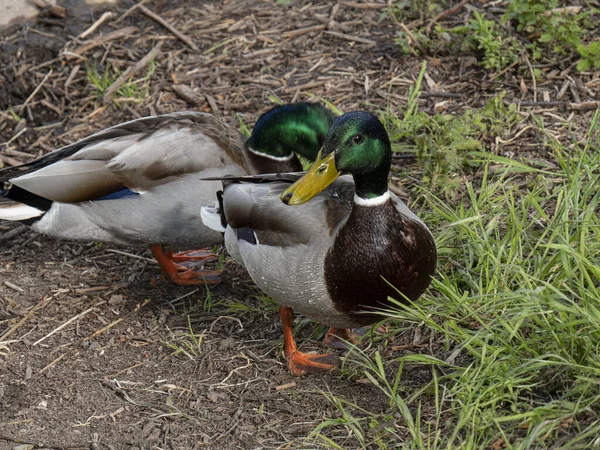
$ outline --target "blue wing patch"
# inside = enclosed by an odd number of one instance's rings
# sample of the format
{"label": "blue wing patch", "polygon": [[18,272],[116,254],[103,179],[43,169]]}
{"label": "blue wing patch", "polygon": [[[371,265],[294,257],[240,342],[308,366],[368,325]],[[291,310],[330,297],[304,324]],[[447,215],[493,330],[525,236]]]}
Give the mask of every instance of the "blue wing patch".
{"label": "blue wing patch", "polygon": [[95,198],[96,201],[107,200],[112,200],[121,199],[127,197],[136,196],[141,195],[127,188],[121,190],[96,199]]}

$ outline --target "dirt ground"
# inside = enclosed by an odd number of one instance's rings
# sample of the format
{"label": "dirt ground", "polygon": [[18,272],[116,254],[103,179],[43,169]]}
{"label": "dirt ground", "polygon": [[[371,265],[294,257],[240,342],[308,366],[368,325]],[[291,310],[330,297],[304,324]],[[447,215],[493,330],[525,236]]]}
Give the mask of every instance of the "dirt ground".
{"label": "dirt ground", "polygon": [[[2,223],[0,229],[0,449],[29,448],[142,449],[238,449],[311,447],[303,439],[325,418],[339,414],[322,394],[330,392],[372,411],[384,410],[388,400],[360,376],[344,377],[352,368],[319,376],[295,379],[288,374],[281,353],[281,329],[275,306],[260,299],[260,293],[236,263],[225,259],[223,282],[211,290],[174,286],[163,279],[148,250],[53,240],[21,226]],[[422,58],[402,56],[393,39],[398,25],[381,14],[387,3],[319,2],[294,1],[290,6],[271,1],[146,1],[143,5],[185,35],[178,38],[130,1],[94,9],[70,0],[59,3],[65,10],[45,9],[35,21],[3,30],[0,45],[0,136],[2,165],[14,165],[71,142],[102,128],[137,117],[188,109],[210,111],[237,128],[240,120],[249,125],[277,99],[289,102],[320,96],[345,111],[361,107],[373,110],[406,107],[408,91],[421,67]],[[428,77],[420,105],[423,110],[455,112],[481,105],[499,89],[510,91],[506,100],[533,100],[516,76],[496,80],[474,65],[472,54],[429,57]],[[100,92],[90,84],[89,68],[112,70],[116,77],[155,49],[153,73],[143,64],[134,77],[144,79],[139,90]],[[371,340],[369,345],[395,357],[421,338],[409,327],[391,340]],[[319,350],[318,331],[307,321],[298,322],[303,349]],[[572,71],[578,101],[597,100],[586,79]],[[115,14],[84,38],[76,38],[107,10]],[[587,113],[552,109],[552,115],[577,121]],[[413,369],[415,388],[427,381],[427,370]],[[563,78],[547,86],[536,86],[555,95]],[[346,448],[357,448],[354,438],[347,435]],[[462,12],[449,20],[464,21]]]}

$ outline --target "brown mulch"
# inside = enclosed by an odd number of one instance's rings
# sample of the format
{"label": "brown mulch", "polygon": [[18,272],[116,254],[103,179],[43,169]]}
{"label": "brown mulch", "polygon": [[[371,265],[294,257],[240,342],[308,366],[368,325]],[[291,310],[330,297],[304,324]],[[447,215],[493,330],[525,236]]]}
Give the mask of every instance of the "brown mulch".
{"label": "brown mulch", "polygon": [[[339,411],[321,395],[327,391],[376,413],[385,411],[388,399],[358,375],[346,378],[340,371],[318,377],[295,379],[287,373],[281,354],[278,313],[266,304],[245,273],[231,261],[226,264],[223,284],[209,290],[172,286],[162,279],[147,250],[118,248],[107,245],[55,241],[13,224],[0,224],[0,450],[30,443],[47,448],[119,449],[124,448],[301,448],[303,440],[325,417],[339,417]],[[344,111],[355,109],[400,112],[406,107],[409,89],[421,69],[422,58],[402,55],[394,40],[400,25],[386,14],[386,1],[293,2],[289,6],[273,1],[149,1],[137,7],[130,1],[94,10],[74,1],[60,2],[65,11],[45,7],[37,21],[1,31],[0,53],[0,167],[18,164],[114,124],[142,116],[192,109],[211,112],[237,128],[243,123],[251,127],[258,115],[276,103],[323,98]],[[499,91],[506,91],[506,102],[522,102],[522,117],[543,117],[547,130],[563,140],[574,138],[564,132],[563,122],[570,122],[580,139],[600,97],[599,73],[577,73],[572,63],[566,67],[542,67],[547,80],[534,85],[527,70],[512,70],[498,77],[479,68],[473,55],[428,55],[428,69],[419,106],[423,111],[457,113],[480,106]],[[538,133],[524,126],[493,146],[507,155],[538,151],[544,144]],[[371,344],[391,358],[417,341],[412,329],[390,341]],[[449,25],[464,23],[471,11],[464,7],[434,21]],[[428,381],[428,373],[406,368],[407,390]],[[99,89],[91,83],[92,74],[110,73],[111,89]],[[307,348],[318,349],[309,324],[299,330]],[[359,446],[354,436],[332,435],[345,449]],[[409,30],[435,19],[422,16],[403,25]],[[113,13],[84,37],[78,37],[107,12]],[[428,351],[443,351],[434,345]]]}

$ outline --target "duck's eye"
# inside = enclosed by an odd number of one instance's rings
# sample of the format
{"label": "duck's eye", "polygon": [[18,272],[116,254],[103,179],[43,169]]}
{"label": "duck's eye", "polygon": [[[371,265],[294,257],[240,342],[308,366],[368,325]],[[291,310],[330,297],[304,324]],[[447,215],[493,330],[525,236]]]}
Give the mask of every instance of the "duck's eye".
{"label": "duck's eye", "polygon": [[364,135],[362,134],[358,134],[353,137],[353,141],[355,144],[359,144],[363,142],[364,138]]}
{"label": "duck's eye", "polygon": [[322,165],[318,167],[317,172],[318,173],[320,174],[326,171],[327,170],[327,166],[326,164],[322,164]]}

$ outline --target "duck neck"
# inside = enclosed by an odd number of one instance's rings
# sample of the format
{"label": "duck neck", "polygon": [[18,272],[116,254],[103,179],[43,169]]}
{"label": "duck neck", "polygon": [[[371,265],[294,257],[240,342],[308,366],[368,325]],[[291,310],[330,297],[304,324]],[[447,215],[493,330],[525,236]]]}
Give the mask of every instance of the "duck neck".
{"label": "duck neck", "polygon": [[381,167],[372,172],[360,174],[356,174],[353,176],[355,184],[355,203],[364,204],[364,205],[377,204],[376,199],[386,200],[389,196],[387,176],[389,172],[389,167]]}

